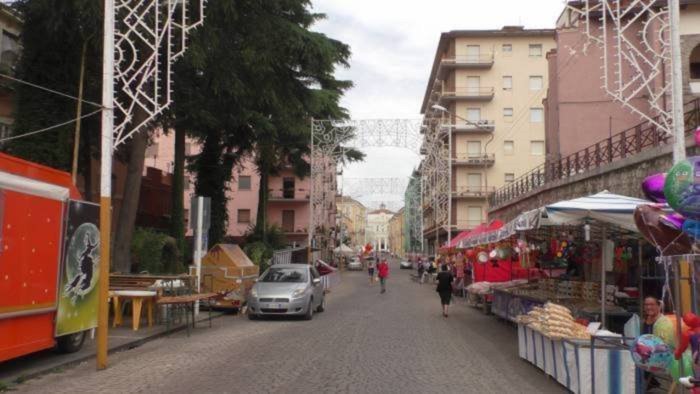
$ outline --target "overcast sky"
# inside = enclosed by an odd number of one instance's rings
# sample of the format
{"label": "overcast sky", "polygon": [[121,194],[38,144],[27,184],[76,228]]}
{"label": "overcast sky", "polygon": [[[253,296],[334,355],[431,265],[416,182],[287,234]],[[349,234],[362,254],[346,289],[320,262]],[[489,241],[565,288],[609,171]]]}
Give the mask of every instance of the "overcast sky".
{"label": "overcast sky", "polygon": [[[563,0],[442,0],[420,1],[392,0],[313,0],[314,11],[327,14],[327,19],[317,24],[315,29],[350,45],[352,51],[351,68],[337,71],[338,78],[352,80],[356,86],[344,96],[342,103],[356,119],[394,118],[420,118],[420,108],[441,31],[472,29],[499,29],[505,25],[522,25],[528,28],[552,28],[563,8]],[[354,178],[371,177],[408,177],[420,158],[414,153],[399,148],[366,148],[367,157],[364,163],[352,165],[344,170],[345,176]],[[402,196],[370,195],[365,191],[360,200],[367,203],[387,200],[400,200]]]}

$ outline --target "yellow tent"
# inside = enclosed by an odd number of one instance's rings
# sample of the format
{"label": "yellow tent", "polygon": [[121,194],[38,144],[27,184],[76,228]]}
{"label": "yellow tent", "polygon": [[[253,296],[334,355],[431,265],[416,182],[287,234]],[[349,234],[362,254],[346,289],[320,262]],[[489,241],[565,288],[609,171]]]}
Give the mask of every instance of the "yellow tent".
{"label": "yellow tent", "polygon": [[259,267],[252,262],[239,246],[231,244],[217,244],[209,250],[202,260],[201,271],[201,286],[203,292],[213,292],[222,295],[216,301],[214,306],[222,308],[239,308],[259,275]]}

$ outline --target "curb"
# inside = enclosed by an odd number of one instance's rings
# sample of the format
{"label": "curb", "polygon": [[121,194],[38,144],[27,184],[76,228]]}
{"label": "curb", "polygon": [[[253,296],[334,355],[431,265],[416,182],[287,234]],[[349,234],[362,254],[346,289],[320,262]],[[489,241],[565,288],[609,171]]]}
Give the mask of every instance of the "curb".
{"label": "curb", "polygon": [[[26,375],[22,375],[9,381],[5,382],[0,381],[0,392],[11,391],[19,385],[27,381],[52,373],[56,370],[73,367],[79,364],[96,358],[96,354],[91,354],[80,358],[68,361],[39,370]],[[141,346],[146,343],[169,335],[187,329],[187,325],[183,325],[151,335],[147,337],[142,338],[108,349],[108,355],[127,350],[130,350]],[[228,314],[220,312],[216,314],[212,314],[211,319],[213,320]],[[196,322],[197,323],[205,322],[209,319],[207,317]]]}

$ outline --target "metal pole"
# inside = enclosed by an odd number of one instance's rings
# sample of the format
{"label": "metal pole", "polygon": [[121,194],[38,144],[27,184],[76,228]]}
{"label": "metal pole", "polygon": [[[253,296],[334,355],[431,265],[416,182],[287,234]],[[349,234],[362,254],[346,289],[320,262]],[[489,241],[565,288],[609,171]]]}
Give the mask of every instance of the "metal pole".
{"label": "metal pole", "polygon": [[[674,272],[673,294],[674,302],[673,302],[675,317],[677,322],[682,322],[682,313],[681,308],[682,306],[680,292],[680,279],[681,281],[680,271],[681,259],[675,259],[670,263]],[[676,324],[676,334],[679,339],[682,335],[682,324]],[[684,370],[682,362],[679,362],[679,376],[685,376]],[[680,392],[681,394],[686,392],[683,387],[683,385],[679,385]]]}
{"label": "metal pole", "polygon": [[114,77],[114,0],[104,0],[103,68],[102,89],[101,138],[101,172],[100,201],[100,246],[101,252],[99,270],[99,296],[96,358],[98,370],[105,369],[107,365],[108,338],[109,298],[109,276],[111,259],[110,252],[111,228],[111,185],[113,138],[113,107],[114,93],[113,89]]}
{"label": "metal pole", "polygon": [[74,138],[74,144],[72,165],[72,169],[71,173],[72,177],[72,181],[75,185],[77,182],[77,178],[78,160],[81,128],[82,106],[84,85],[85,63],[86,54],[88,41],[84,39],[81,51],[81,60],[79,78],[78,96],[76,112],[76,120]]}
{"label": "metal pole", "polygon": [[307,264],[312,264],[312,243],[314,231],[313,221],[314,199],[315,188],[314,173],[315,169],[314,164],[314,159],[315,151],[314,147],[315,143],[314,138],[314,118],[312,117],[310,121],[311,131],[310,130],[311,137],[310,156],[310,194],[309,213],[308,236],[307,259]]}
{"label": "metal pole", "polygon": [[452,164],[452,125],[450,124],[448,128],[448,187],[448,212],[447,241],[448,247],[451,241],[452,223]]}
{"label": "metal pole", "polygon": [[[197,200],[196,225],[195,230],[195,251],[194,256],[195,270],[197,283],[196,288],[198,293],[200,292],[201,280],[201,271],[203,224],[203,213],[204,197],[198,195]],[[195,316],[199,315],[199,300],[195,304]]]}
{"label": "metal pole", "polygon": [[674,140],[673,151],[673,158],[675,164],[686,158],[685,146],[685,131],[683,107],[683,86],[681,48],[680,31],[680,9],[679,0],[669,0],[669,15],[671,54],[671,72],[672,78],[671,82],[672,102],[673,136]]}
{"label": "metal pole", "polygon": [[605,252],[606,254],[607,234],[607,230],[606,226],[602,226],[602,244],[601,251],[602,255],[601,262],[601,328],[605,330],[606,306],[606,259]]}

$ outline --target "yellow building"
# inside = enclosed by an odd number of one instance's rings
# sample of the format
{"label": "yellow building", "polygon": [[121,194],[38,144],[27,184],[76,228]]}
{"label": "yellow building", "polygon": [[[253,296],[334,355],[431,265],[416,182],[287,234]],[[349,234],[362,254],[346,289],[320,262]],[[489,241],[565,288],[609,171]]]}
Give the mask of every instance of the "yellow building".
{"label": "yellow building", "polygon": [[[543,103],[548,85],[547,52],[555,47],[554,30],[546,29],[528,30],[518,26],[508,26],[498,30],[468,30],[447,32],[441,35],[421,109],[421,113],[427,118],[441,117],[442,123],[451,125],[451,159],[452,173],[451,230],[453,234],[474,228],[486,220],[488,196],[495,190],[545,161],[545,121]],[[428,245],[434,245],[437,229],[424,235]],[[441,232],[440,243],[446,238],[446,232]]]}
{"label": "yellow building", "polygon": [[359,247],[364,246],[365,242],[365,231],[367,223],[367,209],[362,203],[349,197],[344,196],[340,196],[336,198],[337,213],[338,211],[337,219],[339,223],[339,227],[343,235],[343,239],[347,240],[347,245],[355,250]]}
{"label": "yellow building", "polygon": [[404,208],[401,208],[389,221],[389,251],[401,257],[405,256],[404,243],[404,220],[405,222]]}

